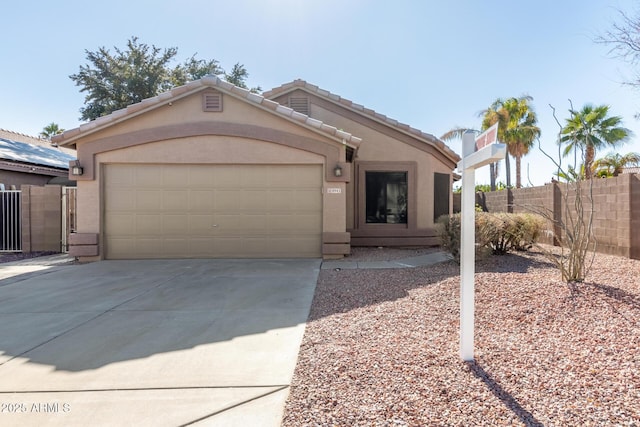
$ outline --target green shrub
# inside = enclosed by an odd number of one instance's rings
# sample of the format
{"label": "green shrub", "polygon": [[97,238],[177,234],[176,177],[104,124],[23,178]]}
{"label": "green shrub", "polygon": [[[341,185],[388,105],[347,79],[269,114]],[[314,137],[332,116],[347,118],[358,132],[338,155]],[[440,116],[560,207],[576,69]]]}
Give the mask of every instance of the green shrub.
{"label": "green shrub", "polygon": [[[486,247],[494,254],[501,255],[513,250],[529,250],[546,226],[543,218],[537,215],[524,213],[522,214],[500,213],[493,214],[484,212],[476,212],[476,244],[481,247]],[[460,213],[449,216],[441,216],[437,221],[442,247],[451,253],[456,262],[460,261],[461,221]]]}

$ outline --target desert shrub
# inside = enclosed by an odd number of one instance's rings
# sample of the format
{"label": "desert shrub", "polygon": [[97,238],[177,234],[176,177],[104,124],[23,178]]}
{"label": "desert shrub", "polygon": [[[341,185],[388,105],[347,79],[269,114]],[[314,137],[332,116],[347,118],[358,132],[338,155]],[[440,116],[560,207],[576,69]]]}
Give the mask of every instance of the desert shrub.
{"label": "desert shrub", "polygon": [[518,250],[522,251],[527,250],[533,245],[544,229],[545,225],[544,219],[537,215],[525,213],[520,214],[504,213],[478,213],[476,216],[476,227],[479,243],[490,248],[494,254],[501,255],[513,250]]}
{"label": "desert shrub", "polygon": [[452,215],[441,215],[436,221],[438,229],[438,233],[442,247],[453,256],[454,260],[458,263],[460,262],[461,232],[461,214],[454,214]]}
{"label": "desert shrub", "polygon": [[512,245],[514,250],[523,251],[530,249],[537,240],[546,227],[546,221],[542,216],[529,213],[524,213],[520,214],[514,214],[514,224],[509,231],[513,234]]}
{"label": "desert shrub", "polygon": [[[545,222],[542,217],[532,214],[490,213],[476,212],[476,246],[489,248],[493,254],[501,255],[513,250],[526,250],[530,248],[544,230]],[[460,259],[461,224],[460,213],[449,216],[442,216],[436,221],[439,226],[439,234],[442,247],[450,253],[458,263]]]}

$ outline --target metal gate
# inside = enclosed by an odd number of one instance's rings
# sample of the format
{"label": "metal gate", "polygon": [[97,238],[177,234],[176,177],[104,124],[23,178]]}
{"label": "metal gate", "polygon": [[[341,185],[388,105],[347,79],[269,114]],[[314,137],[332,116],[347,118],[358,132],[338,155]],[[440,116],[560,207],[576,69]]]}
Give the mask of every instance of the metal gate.
{"label": "metal gate", "polygon": [[21,219],[21,191],[17,190],[8,190],[6,191],[0,191],[0,245],[0,252],[22,252]]}
{"label": "metal gate", "polygon": [[69,246],[68,242],[69,240],[69,234],[77,231],[76,201],[77,187],[63,187],[62,198],[62,249],[64,252],[68,252]]}

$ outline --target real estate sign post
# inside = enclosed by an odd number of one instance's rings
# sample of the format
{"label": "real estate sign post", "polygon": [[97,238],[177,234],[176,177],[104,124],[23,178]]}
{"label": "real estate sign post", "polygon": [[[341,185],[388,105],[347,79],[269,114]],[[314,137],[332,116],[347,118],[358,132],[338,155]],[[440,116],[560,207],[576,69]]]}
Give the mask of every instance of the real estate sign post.
{"label": "real estate sign post", "polygon": [[479,168],[504,158],[506,151],[506,144],[497,144],[497,135],[498,125],[496,124],[476,138],[472,131],[466,132],[463,136],[463,157],[457,166],[462,173],[461,216],[461,240],[460,263],[461,275],[460,302],[460,355],[463,361],[474,361],[474,301],[475,285],[474,281],[475,269],[475,169]]}

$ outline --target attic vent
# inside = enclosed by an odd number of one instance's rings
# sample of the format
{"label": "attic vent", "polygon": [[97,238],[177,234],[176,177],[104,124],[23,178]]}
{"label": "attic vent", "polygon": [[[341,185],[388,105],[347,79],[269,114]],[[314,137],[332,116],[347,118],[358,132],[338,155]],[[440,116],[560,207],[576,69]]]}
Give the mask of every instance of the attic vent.
{"label": "attic vent", "polygon": [[295,111],[309,116],[309,103],[307,97],[289,97],[289,107]]}
{"label": "attic vent", "polygon": [[207,92],[203,94],[203,111],[208,112],[222,112],[222,94],[218,92]]}

